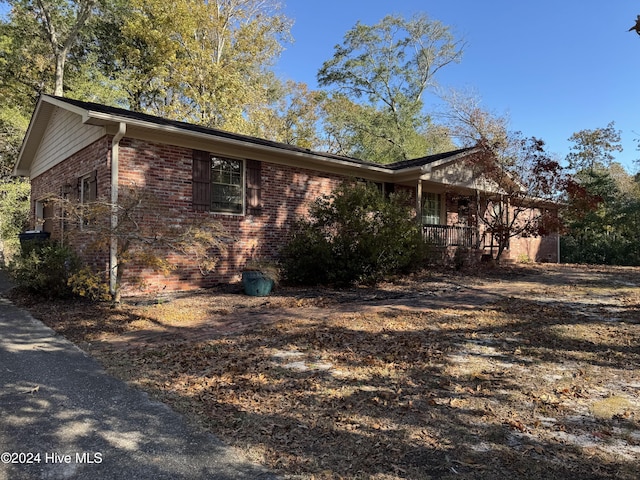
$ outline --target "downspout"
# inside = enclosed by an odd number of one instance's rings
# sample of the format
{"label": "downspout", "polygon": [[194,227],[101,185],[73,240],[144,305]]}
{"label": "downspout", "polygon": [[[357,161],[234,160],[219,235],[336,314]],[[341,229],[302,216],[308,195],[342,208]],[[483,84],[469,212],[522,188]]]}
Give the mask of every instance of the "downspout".
{"label": "downspout", "polygon": [[117,292],[118,260],[117,254],[118,244],[117,236],[114,233],[118,225],[118,209],[119,161],[119,150],[120,142],[126,133],[126,123],[120,121],[118,131],[112,140],[111,147],[111,213],[110,228],[112,233],[110,237],[109,270],[109,290],[113,299],[116,300]]}

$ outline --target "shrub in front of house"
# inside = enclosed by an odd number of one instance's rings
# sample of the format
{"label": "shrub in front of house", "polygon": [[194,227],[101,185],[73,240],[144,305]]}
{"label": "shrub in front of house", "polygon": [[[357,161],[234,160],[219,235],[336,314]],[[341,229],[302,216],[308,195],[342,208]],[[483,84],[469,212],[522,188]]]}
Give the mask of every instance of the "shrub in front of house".
{"label": "shrub in front of house", "polygon": [[282,277],[286,283],[297,285],[316,285],[329,283],[330,274],[327,267],[332,266],[333,260],[332,245],[329,238],[325,236],[321,228],[309,221],[299,220],[292,228],[288,242],[281,252],[281,259]]}
{"label": "shrub in front of house", "polygon": [[88,266],[84,266],[73,273],[69,278],[67,282],[72,294],[79,297],[85,298],[91,301],[110,301],[112,297],[109,291],[109,287],[105,280],[104,276],[93,272]]}
{"label": "shrub in front of house", "polygon": [[424,267],[427,256],[427,247],[423,240],[421,230],[414,220],[407,196],[392,194],[387,198],[373,184],[343,184],[331,195],[320,198],[311,206],[308,219],[298,221],[292,230],[290,238],[280,254],[284,279],[290,283],[311,285],[318,284],[350,285],[356,283],[374,283],[389,275],[407,272]]}
{"label": "shrub in front of house", "polygon": [[9,266],[9,271],[17,286],[25,289],[32,293],[50,298],[60,298],[69,296],[73,293],[68,282],[72,275],[80,269],[80,262],[75,253],[68,247],[52,242],[44,242],[28,248],[23,248],[22,253],[14,257]]}

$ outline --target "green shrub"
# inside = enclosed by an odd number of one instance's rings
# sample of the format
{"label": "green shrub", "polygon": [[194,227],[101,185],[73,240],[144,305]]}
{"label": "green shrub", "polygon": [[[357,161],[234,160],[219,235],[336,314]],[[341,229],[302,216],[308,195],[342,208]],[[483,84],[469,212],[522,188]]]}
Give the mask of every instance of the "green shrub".
{"label": "green shrub", "polygon": [[45,242],[26,249],[21,255],[14,257],[9,266],[9,270],[17,286],[24,288],[33,293],[51,298],[67,297],[73,293],[68,283],[69,279],[79,268],[80,262],[72,250],[67,247],[51,242]]}
{"label": "green shrub", "polygon": [[561,261],[568,263],[585,263],[590,264],[635,266],[640,265],[640,257],[637,240],[634,238],[630,239],[620,235],[609,235],[594,231],[573,235],[566,235],[561,237]]}
{"label": "green shrub", "polygon": [[29,219],[30,197],[30,186],[29,182],[21,179],[0,181],[0,239],[2,240],[3,252],[5,258],[10,259],[15,255],[19,254],[20,248],[18,234],[27,228]]}
{"label": "green shrub", "polygon": [[88,299],[92,301],[107,301],[111,299],[109,288],[102,275],[94,273],[89,267],[84,266],[70,276],[67,283],[74,295]]}
{"label": "green shrub", "polygon": [[310,220],[300,220],[292,230],[291,238],[280,254],[284,278],[291,283],[349,285],[357,282],[374,283],[388,275],[406,272],[423,266],[427,255],[427,247],[423,240],[421,231],[413,218],[407,197],[402,195],[392,195],[388,199],[373,185],[353,185],[343,184],[332,195],[319,198],[310,209]]}
{"label": "green shrub", "polygon": [[318,226],[302,220],[293,225],[289,240],[282,252],[282,274],[286,282],[293,284],[312,285],[329,283],[330,275],[327,267],[333,263],[332,245]]}
{"label": "green shrub", "polygon": [[517,262],[523,264],[528,264],[532,263],[532,261],[528,254],[524,253],[517,256]]}

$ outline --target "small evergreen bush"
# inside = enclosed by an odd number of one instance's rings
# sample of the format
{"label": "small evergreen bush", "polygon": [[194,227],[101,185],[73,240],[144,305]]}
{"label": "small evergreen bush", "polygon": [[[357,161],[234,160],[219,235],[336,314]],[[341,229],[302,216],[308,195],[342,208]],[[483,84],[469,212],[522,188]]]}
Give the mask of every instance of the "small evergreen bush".
{"label": "small evergreen bush", "polygon": [[18,287],[22,287],[33,293],[51,298],[60,298],[69,296],[73,293],[68,283],[69,279],[79,268],[80,263],[78,258],[70,248],[51,242],[45,242],[23,249],[21,254],[14,257],[9,266],[9,271]]}
{"label": "small evergreen bush", "polygon": [[327,284],[330,280],[329,268],[333,266],[333,256],[331,242],[317,225],[307,221],[299,220],[293,226],[288,242],[282,251],[282,274],[285,281],[291,284],[302,285],[310,285]]}
{"label": "small evergreen bush", "polygon": [[298,221],[292,230],[290,240],[280,253],[285,281],[297,284],[333,284],[341,286],[357,283],[374,283],[389,275],[407,272],[424,266],[427,255],[427,246],[423,240],[421,230],[414,219],[406,196],[393,194],[387,199],[373,184],[343,184],[332,195],[321,197],[310,207],[310,219]]}

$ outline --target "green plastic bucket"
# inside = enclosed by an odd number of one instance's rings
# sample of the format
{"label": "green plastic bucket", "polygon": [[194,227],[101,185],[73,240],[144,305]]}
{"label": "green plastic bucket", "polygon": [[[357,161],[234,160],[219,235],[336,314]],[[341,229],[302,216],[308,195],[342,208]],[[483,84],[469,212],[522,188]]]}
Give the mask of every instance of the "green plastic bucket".
{"label": "green plastic bucket", "polygon": [[259,271],[246,271],[242,273],[242,282],[245,293],[250,296],[268,296],[273,288],[274,282],[273,280]]}

